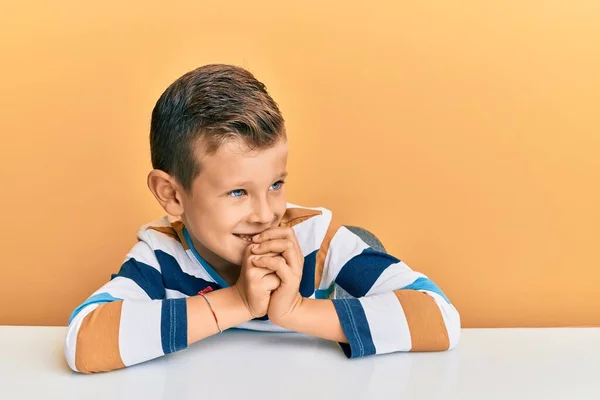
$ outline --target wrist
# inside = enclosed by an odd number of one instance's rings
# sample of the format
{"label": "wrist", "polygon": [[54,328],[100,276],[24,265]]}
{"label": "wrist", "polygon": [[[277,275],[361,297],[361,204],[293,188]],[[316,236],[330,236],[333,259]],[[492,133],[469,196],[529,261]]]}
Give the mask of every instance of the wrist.
{"label": "wrist", "polygon": [[284,328],[289,330],[314,336],[333,341],[347,343],[347,340],[332,300],[304,298],[287,317],[276,323]]}
{"label": "wrist", "polygon": [[233,327],[250,320],[253,318],[248,309],[242,297],[237,289],[233,286],[211,292],[205,295],[210,301],[213,306],[213,309],[219,320],[220,325],[223,330]]}
{"label": "wrist", "polygon": [[306,300],[299,292],[288,312],[281,316],[273,318],[269,316],[270,321],[275,324],[286,329],[295,330],[294,327],[298,325],[298,321],[301,320],[301,316],[304,311]]}
{"label": "wrist", "polygon": [[225,289],[231,291],[230,295],[231,297],[231,301],[235,308],[243,311],[245,315],[245,322],[253,319],[254,317],[252,313],[248,303],[242,295],[237,285],[233,284],[235,285]]}

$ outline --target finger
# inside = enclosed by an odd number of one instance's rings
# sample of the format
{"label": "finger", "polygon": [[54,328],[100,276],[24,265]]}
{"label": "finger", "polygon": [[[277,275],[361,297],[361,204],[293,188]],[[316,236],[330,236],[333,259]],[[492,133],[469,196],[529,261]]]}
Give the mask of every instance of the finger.
{"label": "finger", "polygon": [[266,257],[254,258],[252,261],[254,265],[260,268],[264,268],[275,272],[280,279],[281,279],[282,283],[290,283],[297,279],[292,270],[286,263],[284,258],[280,256],[275,257]]}
{"label": "finger", "polygon": [[253,254],[262,255],[269,252],[279,254],[289,250],[294,249],[295,250],[293,242],[288,239],[275,239],[267,241],[258,244],[251,245],[252,249],[251,250]]}
{"label": "finger", "polygon": [[281,280],[277,275],[277,274],[272,272],[270,273],[264,277],[262,281],[266,290],[273,291],[277,289],[280,285],[281,284]]}
{"label": "finger", "polygon": [[[245,265],[252,266],[251,259],[257,256],[257,255],[252,252],[252,246],[257,246],[255,245],[250,245],[249,247],[248,245],[244,252],[244,256],[242,264]],[[261,256],[277,256],[281,254],[277,252],[278,253],[272,252],[268,252],[264,254],[261,254]]]}
{"label": "finger", "polygon": [[247,260],[248,258],[252,253],[252,245],[248,245],[250,246],[246,246],[243,253],[242,260]]}
{"label": "finger", "polygon": [[268,240],[289,238],[290,239],[295,238],[295,233],[293,229],[289,227],[277,227],[271,228],[266,230],[259,234],[253,236],[252,241],[255,243],[260,243]]}
{"label": "finger", "polygon": [[[255,277],[257,279],[261,279],[268,274],[271,274],[275,272],[266,268],[257,266],[251,261],[258,257],[264,257],[262,256],[252,256],[248,259],[247,268],[248,273]],[[281,255],[278,253],[268,253],[263,256],[266,257],[274,257]]]}
{"label": "finger", "polygon": [[256,245],[251,251],[255,254],[262,255],[268,253],[277,253],[282,255],[290,268],[296,273],[301,269],[303,258],[294,243],[288,239],[274,239]]}

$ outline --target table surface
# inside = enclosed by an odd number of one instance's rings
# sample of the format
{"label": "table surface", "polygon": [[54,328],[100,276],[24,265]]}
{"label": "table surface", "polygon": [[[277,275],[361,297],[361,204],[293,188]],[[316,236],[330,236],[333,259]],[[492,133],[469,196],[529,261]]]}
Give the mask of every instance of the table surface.
{"label": "table surface", "polygon": [[433,353],[396,353],[348,360],[335,343],[298,334],[282,333],[268,333],[234,330],[201,341],[182,351],[128,368],[107,373],[87,375],[74,373],[67,366],[63,353],[65,327],[34,327],[0,326],[0,399],[41,398],[80,399],[245,399],[390,399],[600,399],[600,328],[467,329],[463,329],[460,345],[452,351]]}

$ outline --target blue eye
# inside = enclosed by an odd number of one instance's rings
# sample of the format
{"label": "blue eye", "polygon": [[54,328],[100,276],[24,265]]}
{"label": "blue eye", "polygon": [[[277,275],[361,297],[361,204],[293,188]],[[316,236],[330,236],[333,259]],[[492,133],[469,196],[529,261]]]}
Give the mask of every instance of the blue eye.
{"label": "blue eye", "polygon": [[235,189],[237,190],[233,190],[229,192],[228,191],[228,195],[234,198],[238,198],[243,196],[245,194],[245,190],[243,189]]}
{"label": "blue eye", "polygon": [[281,188],[285,182],[281,180],[275,183],[271,186],[271,189],[276,191],[281,189]]}

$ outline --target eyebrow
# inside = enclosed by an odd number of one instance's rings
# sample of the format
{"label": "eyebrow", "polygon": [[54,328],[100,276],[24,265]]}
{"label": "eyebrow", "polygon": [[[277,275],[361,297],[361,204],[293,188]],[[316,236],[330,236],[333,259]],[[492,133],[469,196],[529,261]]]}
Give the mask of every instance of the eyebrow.
{"label": "eyebrow", "polygon": [[[249,181],[245,181],[243,182],[238,182],[234,184],[230,185],[227,186],[231,187],[238,187],[245,186],[253,182]],[[277,180],[275,181],[284,179],[288,176],[288,172],[285,172],[281,174],[275,179]]]}

